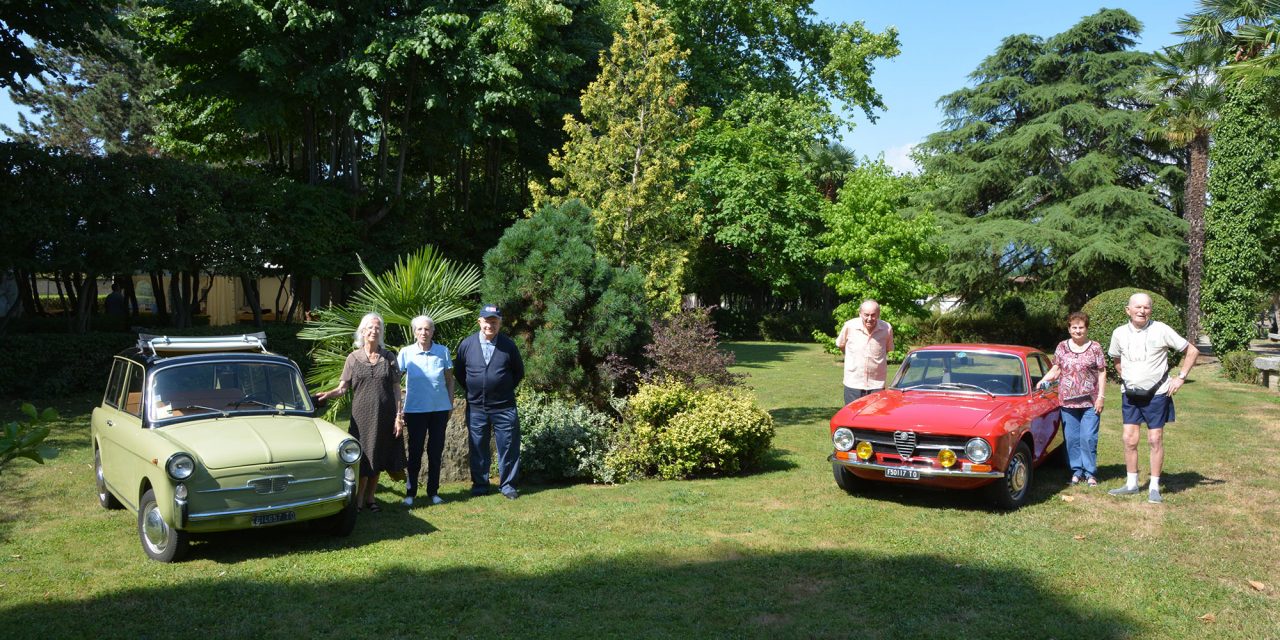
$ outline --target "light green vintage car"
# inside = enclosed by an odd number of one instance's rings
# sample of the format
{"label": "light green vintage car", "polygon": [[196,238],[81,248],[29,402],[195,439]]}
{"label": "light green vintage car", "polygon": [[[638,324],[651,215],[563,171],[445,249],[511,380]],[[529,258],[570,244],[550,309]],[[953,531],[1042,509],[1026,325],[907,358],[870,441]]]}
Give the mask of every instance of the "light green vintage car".
{"label": "light green vintage car", "polygon": [[116,355],[101,405],[93,410],[91,430],[99,504],[110,510],[126,507],[137,514],[137,527],[143,550],[151,558],[166,563],[180,559],[187,549],[190,533],[245,529],[311,520],[342,537],[352,532],[358,514],[355,493],[361,449],[358,442],[341,429],[317,417],[298,368],[290,359],[267,352],[263,333],[238,336],[203,338],[140,337],[137,345]]}

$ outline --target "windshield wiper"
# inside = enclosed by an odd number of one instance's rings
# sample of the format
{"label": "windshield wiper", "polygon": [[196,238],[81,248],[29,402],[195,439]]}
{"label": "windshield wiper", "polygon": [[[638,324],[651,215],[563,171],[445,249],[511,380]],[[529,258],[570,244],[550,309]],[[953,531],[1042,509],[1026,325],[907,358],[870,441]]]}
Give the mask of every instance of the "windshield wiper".
{"label": "windshield wiper", "polygon": [[191,409],[197,409],[220,414],[224,417],[228,415],[225,411],[202,405],[188,405],[177,408],[171,410],[185,412]]}
{"label": "windshield wiper", "polygon": [[936,386],[946,389],[950,389],[969,388],[976,389],[985,393],[989,396],[994,398],[995,397],[993,393],[987,389],[981,386],[967,383],[951,382],[947,383],[943,383]]}
{"label": "windshield wiper", "polygon": [[255,399],[243,399],[231,403],[231,407],[238,409],[241,405],[248,404],[256,404],[269,409],[274,410],[278,407]]}

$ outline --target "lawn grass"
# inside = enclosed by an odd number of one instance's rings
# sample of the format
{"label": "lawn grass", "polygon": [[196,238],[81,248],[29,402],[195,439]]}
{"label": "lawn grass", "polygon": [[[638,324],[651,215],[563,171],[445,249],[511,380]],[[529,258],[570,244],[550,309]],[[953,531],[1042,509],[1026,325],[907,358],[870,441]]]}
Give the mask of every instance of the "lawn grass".
{"label": "lawn grass", "polygon": [[812,344],[732,344],[741,371],[779,427],[768,469],[748,476],[681,482],[642,482],[619,486],[526,486],[519,501],[467,497],[465,484],[444,486],[445,505],[407,510],[398,504],[403,485],[384,484],[384,512],[364,515],[350,539],[333,539],[296,527],[209,536],[192,545],[188,561],[167,566],[144,559],[130,513],[101,511],[94,498],[87,414],[97,394],[66,400],[52,441],[62,453],[43,467],[15,461],[0,477],[0,637],[30,637],[711,637],[1280,638],[1280,469],[1280,394],[1218,380],[1211,367],[1197,368],[1178,399],[1178,422],[1168,427],[1164,506],[1104,494],[1123,481],[1117,405],[1104,412],[1100,450],[1101,490],[1065,487],[1066,470],[1043,469],[1029,505],[1014,513],[994,512],[979,495],[884,487],[850,497],[832,480],[826,422],[841,399],[839,363]]}

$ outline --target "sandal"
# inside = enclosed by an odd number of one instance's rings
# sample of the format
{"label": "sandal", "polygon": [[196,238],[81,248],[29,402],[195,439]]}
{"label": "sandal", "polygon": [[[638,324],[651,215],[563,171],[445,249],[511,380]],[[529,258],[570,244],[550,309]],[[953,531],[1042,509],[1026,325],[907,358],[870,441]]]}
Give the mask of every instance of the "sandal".
{"label": "sandal", "polygon": [[1090,477],[1088,478],[1087,479],[1087,483],[1089,487],[1096,487],[1098,486],[1098,482],[1096,478],[1094,477]]}
{"label": "sandal", "polygon": [[1077,485],[1081,482],[1081,478],[1077,475],[1073,475],[1070,480],[1070,484],[1073,485]]}
{"label": "sandal", "polygon": [[379,512],[382,510],[379,504],[375,502],[370,502],[365,506],[369,512]]}

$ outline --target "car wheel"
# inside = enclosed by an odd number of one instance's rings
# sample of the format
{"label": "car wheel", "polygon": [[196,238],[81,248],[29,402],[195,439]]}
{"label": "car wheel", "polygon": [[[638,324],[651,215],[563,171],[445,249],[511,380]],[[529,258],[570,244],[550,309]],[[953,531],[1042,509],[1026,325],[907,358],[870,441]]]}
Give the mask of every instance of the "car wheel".
{"label": "car wheel", "polygon": [[849,470],[844,465],[832,462],[832,468],[836,484],[845,491],[852,494],[865,487],[867,483]]}
{"label": "car wheel", "polygon": [[99,451],[95,446],[94,455],[97,497],[101,507],[108,510],[117,510],[124,507],[109,490],[106,485],[103,466],[102,465]]}
{"label": "car wheel", "polygon": [[322,529],[334,536],[341,537],[349,536],[354,529],[358,513],[357,502],[353,496],[341,511],[333,515],[317,521]]}
{"label": "car wheel", "polygon": [[1030,493],[1034,473],[1030,450],[1025,443],[1020,442],[1015,450],[1014,455],[1010,458],[1003,477],[989,486],[989,492],[992,499],[999,507],[1011,510],[1019,508],[1025,504]]}
{"label": "car wheel", "polygon": [[148,489],[143,496],[138,514],[138,530],[144,552],[152,559],[162,562],[172,562],[180,559],[186,552],[189,541],[188,534],[172,527],[162,517],[153,491]]}

